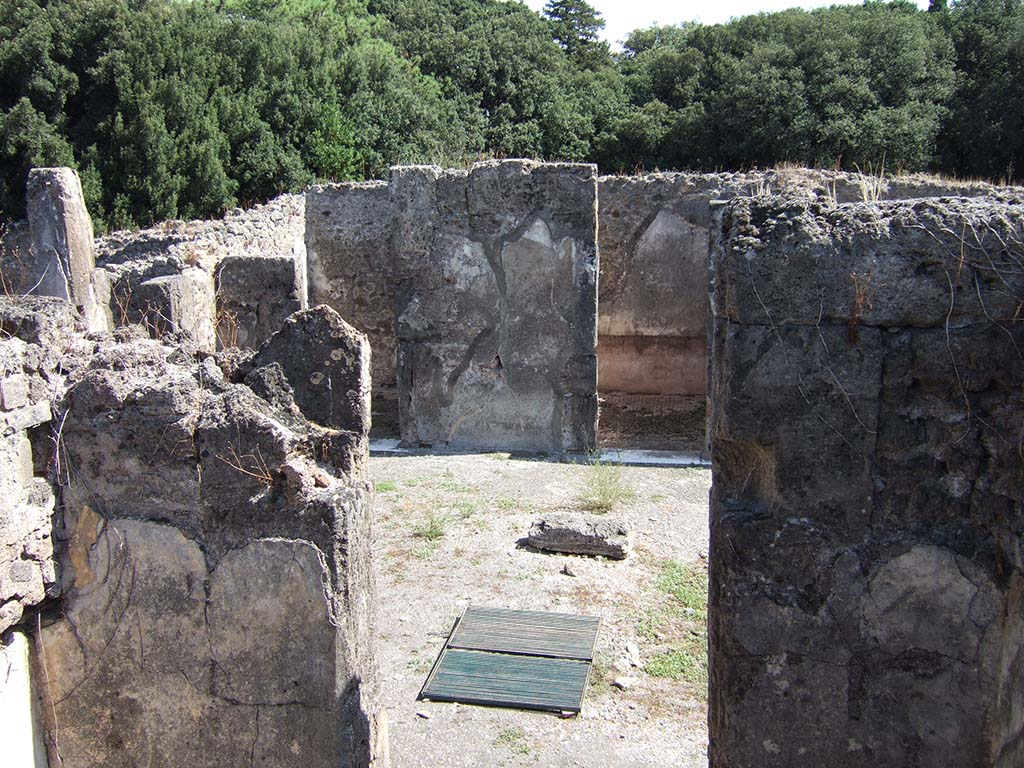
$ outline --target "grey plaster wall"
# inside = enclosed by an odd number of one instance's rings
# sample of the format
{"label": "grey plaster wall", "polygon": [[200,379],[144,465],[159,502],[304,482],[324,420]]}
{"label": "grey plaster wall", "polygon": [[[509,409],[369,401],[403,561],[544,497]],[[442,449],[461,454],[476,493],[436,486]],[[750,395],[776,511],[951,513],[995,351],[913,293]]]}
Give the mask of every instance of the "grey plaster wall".
{"label": "grey plaster wall", "polygon": [[597,405],[596,318],[597,309],[596,178],[594,166],[506,161],[475,164],[468,173],[428,167],[394,168],[390,182],[399,220],[394,232],[401,436],[406,444],[438,447],[543,451],[582,451],[595,446]]}
{"label": "grey plaster wall", "polygon": [[765,197],[737,200],[722,209],[713,234],[711,434],[714,480],[711,502],[710,759],[713,768],[852,766],[1010,767],[1024,765],[1024,484],[1019,439],[1024,430],[1024,331],[1019,315],[1024,293],[1024,199],[945,199],[836,206],[830,202]]}

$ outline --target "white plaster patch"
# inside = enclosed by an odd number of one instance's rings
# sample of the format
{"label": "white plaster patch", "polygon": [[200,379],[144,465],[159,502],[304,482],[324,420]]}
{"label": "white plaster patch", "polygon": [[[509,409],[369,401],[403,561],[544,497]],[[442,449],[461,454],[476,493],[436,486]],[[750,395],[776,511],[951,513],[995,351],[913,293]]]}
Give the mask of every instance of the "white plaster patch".
{"label": "white plaster patch", "polygon": [[3,764],[22,768],[45,768],[47,762],[41,736],[42,732],[38,719],[29,671],[29,641],[22,632],[14,631],[9,634],[10,642],[5,646],[0,642],[0,742],[3,746]]}

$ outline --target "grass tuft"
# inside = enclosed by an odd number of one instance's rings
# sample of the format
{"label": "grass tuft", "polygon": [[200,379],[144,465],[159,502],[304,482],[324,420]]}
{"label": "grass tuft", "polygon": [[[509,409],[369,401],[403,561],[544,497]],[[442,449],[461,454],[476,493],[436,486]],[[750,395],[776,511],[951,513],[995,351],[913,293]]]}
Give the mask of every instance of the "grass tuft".
{"label": "grass tuft", "polygon": [[512,752],[518,754],[525,755],[531,753],[531,747],[523,731],[517,727],[510,727],[500,732],[497,736],[494,741],[495,746],[503,746],[507,748]]}
{"label": "grass tuft", "polygon": [[413,536],[432,542],[437,541],[444,537],[451,522],[451,516],[447,513],[434,510],[429,513],[425,520],[413,527],[412,532]]}
{"label": "grass tuft", "polygon": [[397,483],[393,481],[381,481],[374,484],[375,491],[379,493],[385,493],[397,491]]}
{"label": "grass tuft", "polygon": [[584,482],[584,488],[577,505],[584,511],[600,514],[609,512],[617,506],[635,499],[635,492],[623,478],[622,466],[596,461],[589,466]]}

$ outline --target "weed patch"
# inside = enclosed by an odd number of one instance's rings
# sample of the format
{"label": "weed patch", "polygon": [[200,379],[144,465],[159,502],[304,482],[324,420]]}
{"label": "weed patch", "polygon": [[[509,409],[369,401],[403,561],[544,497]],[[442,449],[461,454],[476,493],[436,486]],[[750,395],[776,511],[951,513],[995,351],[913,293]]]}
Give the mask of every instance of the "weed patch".
{"label": "weed patch", "polygon": [[691,648],[674,648],[670,650],[656,655],[645,664],[645,670],[650,676],[676,680],[681,679],[694,685],[706,685],[708,681],[707,662],[706,655],[703,646]]}
{"label": "weed patch", "polygon": [[444,537],[451,522],[451,516],[444,512],[439,512],[435,510],[430,512],[426,518],[421,522],[413,527],[412,532],[413,536],[431,542],[435,542]]}
{"label": "weed patch", "polygon": [[375,491],[379,493],[387,493],[397,491],[397,483],[393,481],[381,481],[374,484]]}
{"label": "weed patch", "polygon": [[699,564],[686,564],[673,560],[663,560],[660,564],[653,591],[637,625],[637,634],[642,640],[662,648],[649,659],[644,666],[646,673],[652,677],[686,681],[706,694],[708,678],[706,649],[707,641],[707,612],[708,586],[706,569]]}
{"label": "weed patch", "polygon": [[531,747],[523,731],[517,727],[510,727],[500,732],[494,741],[495,746],[500,746],[505,747],[515,754],[525,755],[531,753]]}
{"label": "weed patch", "polygon": [[624,479],[621,466],[596,461],[588,467],[584,482],[584,487],[577,504],[583,510],[599,514],[609,512],[617,506],[632,501],[635,497],[635,492]]}

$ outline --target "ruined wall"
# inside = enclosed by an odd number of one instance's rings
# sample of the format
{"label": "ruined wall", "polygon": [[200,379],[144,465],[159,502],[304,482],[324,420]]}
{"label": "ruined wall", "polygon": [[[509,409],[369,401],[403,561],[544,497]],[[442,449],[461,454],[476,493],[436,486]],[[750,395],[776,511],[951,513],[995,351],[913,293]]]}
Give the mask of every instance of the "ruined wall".
{"label": "ruined wall", "polygon": [[[70,377],[61,415],[61,457],[71,476],[61,490],[61,618],[43,625],[38,645],[48,681],[43,693],[52,763],[67,766],[137,766],[141,761],[164,765],[218,766],[242,763],[287,766],[368,765],[373,711],[369,486],[364,475],[367,452],[369,379],[367,341],[326,307],[298,314],[251,359],[224,371],[212,359],[153,341],[98,341],[91,355]],[[340,385],[329,420],[309,394],[310,380],[333,377]]]}
{"label": "ruined wall", "polygon": [[[52,403],[63,390],[61,367],[64,357],[78,352],[81,341],[76,329],[77,316],[68,302],[53,298],[30,297],[16,300],[0,296],[0,480],[0,634],[21,620],[26,611],[59,594],[56,572],[52,532],[55,498],[49,482],[51,437]],[[33,455],[33,436],[39,448],[37,457]]]}
{"label": "ruined wall", "polygon": [[[365,475],[369,421],[369,349],[366,340],[326,306],[296,314],[254,354],[198,355],[193,341],[171,346],[122,328],[113,335],[85,334],[82,321],[67,301],[31,297],[0,300],[0,425],[3,429],[0,469],[0,650],[12,663],[11,694],[0,699],[28,723],[33,713],[17,702],[39,700],[43,727],[10,744],[43,765],[37,746],[45,741],[51,766],[197,765],[369,765],[373,752],[376,672],[373,661],[370,490]],[[22,629],[33,638],[32,694],[20,695],[30,680],[20,669]]]}
{"label": "ruined wall", "polygon": [[148,329],[152,338],[161,338],[169,333],[186,332],[205,350],[234,346],[255,349],[293,312],[306,308],[305,263],[305,203],[302,195],[283,195],[264,205],[230,211],[222,220],[182,222],[173,220],[146,230],[114,233],[97,239],[97,262],[108,277],[110,311],[115,325],[138,324]]}
{"label": "ruined wall", "polygon": [[306,194],[306,239],[308,258],[308,290],[311,305],[326,304],[334,309],[368,337],[373,351],[373,402],[375,419],[387,420],[397,431],[397,396],[395,308],[395,278],[391,240],[396,221],[396,211],[388,184],[384,182],[367,182],[312,187]]}
{"label": "ruined wall", "polygon": [[764,197],[738,200],[725,207],[713,232],[711,435],[714,475],[711,504],[710,757],[713,768],[890,765],[1007,768],[1024,765],[1024,468],[1020,447],[1024,424],[1024,326],[1019,319],[1024,290],[1024,200],[948,199],[848,205]]}
{"label": "ruined wall", "polygon": [[795,168],[745,173],[667,173],[638,176],[602,177],[599,181],[599,241],[601,257],[599,308],[599,377],[601,390],[656,394],[701,395],[706,392],[708,230],[710,223],[709,201],[775,192],[833,199],[840,202],[937,196],[991,194],[996,188],[980,182],[957,182],[925,176],[906,176],[884,179],[865,175]]}
{"label": "ruined wall", "polygon": [[394,235],[401,436],[406,444],[539,451],[587,450],[595,445],[597,408],[596,331],[596,179],[594,166],[507,161],[475,164],[469,173],[426,167],[395,168],[391,178],[392,195],[399,213]]}

